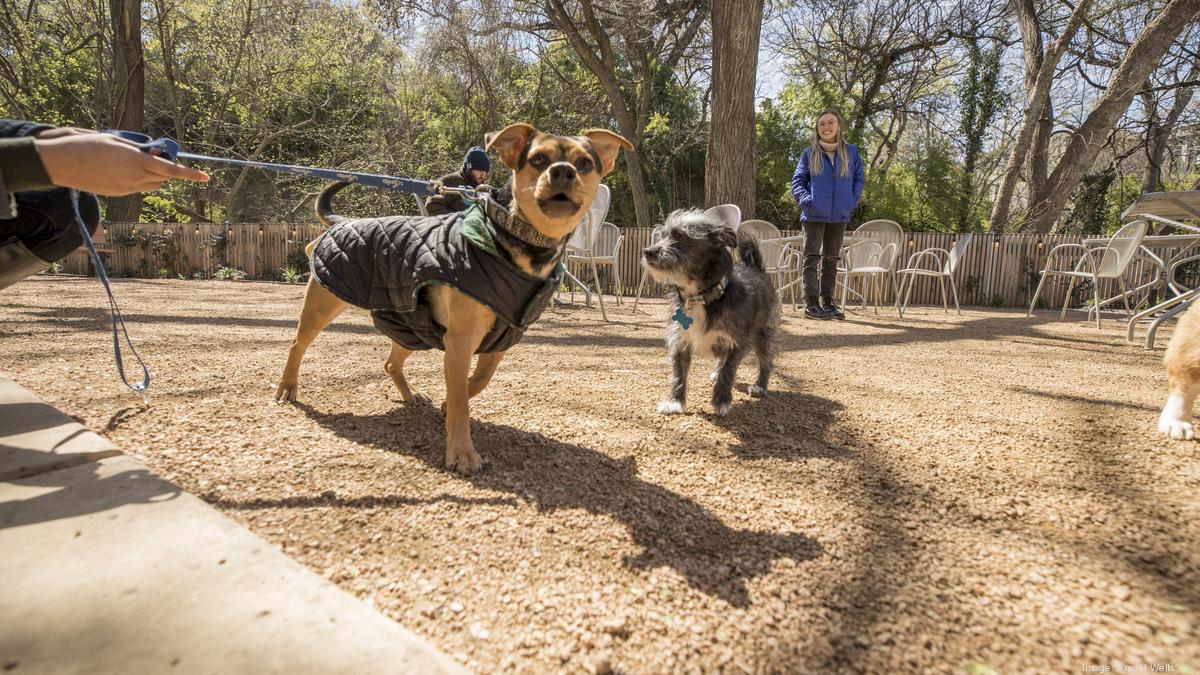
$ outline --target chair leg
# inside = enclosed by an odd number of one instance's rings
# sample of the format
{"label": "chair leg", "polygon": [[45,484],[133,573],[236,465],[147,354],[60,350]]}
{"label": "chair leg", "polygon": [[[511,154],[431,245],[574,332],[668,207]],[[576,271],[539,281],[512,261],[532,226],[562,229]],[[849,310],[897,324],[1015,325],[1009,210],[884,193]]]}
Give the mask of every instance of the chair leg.
{"label": "chair leg", "polygon": [[908,281],[908,285],[902,305],[902,309],[907,309],[907,305],[909,304],[914,285],[917,277],[915,273],[910,273]]}
{"label": "chair leg", "polygon": [[845,283],[842,284],[842,295],[841,306],[844,311],[846,307],[846,303],[848,292],[848,287],[850,279],[849,274],[846,275]]}
{"label": "chair leg", "polygon": [[939,276],[938,278],[942,300],[943,300],[944,312],[948,314],[948,301],[944,277]]}
{"label": "chair leg", "polygon": [[596,289],[596,293],[599,299],[599,304],[601,309],[603,320],[607,322],[608,320],[605,307],[603,293],[599,281],[599,277],[597,267],[594,261],[591,263],[593,278]]}
{"label": "chair leg", "polygon": [[890,279],[892,283],[893,290],[897,304],[899,301],[899,286],[896,278],[897,274],[893,271],[890,275]]}
{"label": "chair leg", "polygon": [[1118,280],[1122,295],[1122,299],[1125,307],[1127,318],[1127,322],[1132,319],[1133,313],[1129,301],[1129,291],[1122,275]]}
{"label": "chair leg", "polygon": [[613,274],[616,285],[616,293],[618,305],[623,304],[623,295],[622,282],[618,265],[618,261],[614,258],[612,265]]}
{"label": "chair leg", "polygon": [[904,307],[902,305],[903,298],[902,295],[906,284],[911,276],[901,275],[898,288],[896,292],[896,296],[895,307],[900,318],[903,318]]}
{"label": "chair leg", "polygon": [[1041,278],[1033,296],[1026,318],[1030,317],[1036,305],[1037,300],[1045,285],[1048,275],[1049,277],[1047,270],[1043,270]]}
{"label": "chair leg", "polygon": [[957,315],[962,316],[958,297],[957,296],[956,285],[954,281],[953,277],[948,277],[947,281],[948,281],[953,297],[955,303]]}
{"label": "chair leg", "polygon": [[1077,279],[1073,276],[1069,278],[1068,288],[1066,292],[1062,309],[1060,315],[1060,319],[1065,319],[1074,285]]}
{"label": "chair leg", "polygon": [[1098,280],[1093,274],[1093,291],[1094,299],[1093,310],[1096,316],[1096,325],[1099,330],[1101,327],[1101,320],[1099,302],[1099,287]]}
{"label": "chair leg", "polygon": [[637,306],[647,279],[647,271],[643,268],[635,295],[635,299],[632,310],[634,314],[637,312]]}

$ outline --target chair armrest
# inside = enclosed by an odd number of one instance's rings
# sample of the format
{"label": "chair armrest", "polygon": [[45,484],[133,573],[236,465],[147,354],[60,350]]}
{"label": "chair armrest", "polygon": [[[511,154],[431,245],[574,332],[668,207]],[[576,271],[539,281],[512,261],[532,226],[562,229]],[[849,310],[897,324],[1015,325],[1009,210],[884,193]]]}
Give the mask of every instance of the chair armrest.
{"label": "chair armrest", "polygon": [[[910,257],[905,269],[900,270],[900,272],[911,270],[920,270],[941,273],[945,270],[945,262],[939,255],[940,252],[948,257],[948,253],[942,249],[936,248],[929,248],[915,253]],[[921,263],[930,258],[936,266],[927,268],[921,267]]]}

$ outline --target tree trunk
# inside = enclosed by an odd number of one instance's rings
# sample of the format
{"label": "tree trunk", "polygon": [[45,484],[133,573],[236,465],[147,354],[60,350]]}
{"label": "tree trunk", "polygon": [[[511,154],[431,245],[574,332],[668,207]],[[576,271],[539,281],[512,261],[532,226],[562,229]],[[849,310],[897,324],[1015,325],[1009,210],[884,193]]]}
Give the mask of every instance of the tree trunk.
{"label": "tree trunk", "polygon": [[[1159,192],[1163,161],[1171,132],[1175,129],[1182,114],[1188,107],[1193,97],[1194,87],[1188,86],[1176,90],[1174,104],[1166,119],[1160,121],[1156,115],[1151,114],[1147,134],[1147,164],[1142,186],[1142,193]],[[1186,79],[1194,79],[1197,67],[1193,66],[1192,71]],[[1147,101],[1148,109],[1152,110],[1153,101]]]}
{"label": "tree trunk", "polygon": [[760,34],[763,15],[763,0],[715,1],[712,6],[712,54],[711,120],[705,163],[705,207],[728,203],[737,204],[745,220],[754,218],[756,198],[756,132],[754,103]]}
{"label": "tree trunk", "polygon": [[[113,126],[118,129],[139,132],[144,132],[144,70],[141,28],[141,3],[136,0],[109,0],[112,21],[114,69],[113,82]],[[113,222],[138,222],[141,206],[141,194],[135,194],[125,197],[109,198],[106,217]]]}
{"label": "tree trunk", "polygon": [[[1012,199],[1018,176],[1028,154],[1028,149],[1039,124],[1047,103],[1055,69],[1072,38],[1084,20],[1091,0],[1080,0],[1071,14],[1063,33],[1051,48],[1050,52],[1043,56],[1032,86],[1027,92],[1027,99],[1020,126],[1011,148],[990,219],[990,232],[1002,232],[1008,223]],[[1015,7],[1025,49],[1041,49],[1040,32],[1036,17],[1032,13],[1032,3],[1027,0],[1017,0]],[[1039,35],[1036,39],[1032,35]]]}
{"label": "tree trunk", "polygon": [[1200,0],[1171,0],[1131,46],[1094,109],[1071,139],[1060,161],[1048,180],[1047,198],[1030,215],[1029,230],[1040,233],[1048,233],[1058,218],[1066,202],[1096,158],[1106,137],[1112,130],[1115,123],[1128,107],[1132,99],[1182,30],[1200,13]]}

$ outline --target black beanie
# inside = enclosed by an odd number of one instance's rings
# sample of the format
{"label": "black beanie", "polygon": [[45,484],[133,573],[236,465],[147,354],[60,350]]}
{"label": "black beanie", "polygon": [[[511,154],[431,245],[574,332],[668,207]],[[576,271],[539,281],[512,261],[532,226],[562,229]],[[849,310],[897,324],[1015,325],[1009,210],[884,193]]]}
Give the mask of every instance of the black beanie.
{"label": "black beanie", "polygon": [[464,157],[463,170],[477,170],[490,171],[490,161],[486,152],[482,147],[474,146],[469,149]]}

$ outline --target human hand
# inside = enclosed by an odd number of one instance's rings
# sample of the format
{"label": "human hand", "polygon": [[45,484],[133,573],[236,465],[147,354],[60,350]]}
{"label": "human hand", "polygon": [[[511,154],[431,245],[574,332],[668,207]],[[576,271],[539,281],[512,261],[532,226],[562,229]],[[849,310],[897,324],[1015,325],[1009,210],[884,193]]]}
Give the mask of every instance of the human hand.
{"label": "human hand", "polygon": [[55,185],[72,188],[107,196],[121,196],[160,189],[163,181],[173,178],[206,183],[210,178],[206,173],[142,152],[137,144],[109,135],[73,128],[44,130],[35,136],[35,145],[48,175]]}

